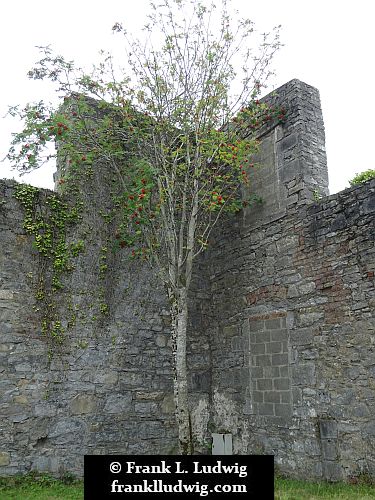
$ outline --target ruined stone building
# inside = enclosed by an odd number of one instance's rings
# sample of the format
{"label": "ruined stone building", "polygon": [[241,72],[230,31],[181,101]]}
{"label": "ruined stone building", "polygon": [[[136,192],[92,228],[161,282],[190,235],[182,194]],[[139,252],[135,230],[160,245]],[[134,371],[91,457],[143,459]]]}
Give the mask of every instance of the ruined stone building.
{"label": "ruined stone building", "polygon": [[[375,343],[374,246],[375,180],[328,197],[328,185],[323,122],[318,90],[295,79],[277,90],[269,99],[287,108],[287,121],[265,130],[251,186],[264,200],[261,205],[243,210],[216,231],[212,244],[199,261],[190,300],[190,338],[188,351],[193,429],[197,450],[203,453],[211,446],[211,434],[232,435],[233,454],[274,454],[278,470],[295,477],[336,480],[367,474],[375,478]],[[36,469],[53,473],[69,472],[82,475],[84,454],[175,454],[177,437],[174,414],[168,308],[163,289],[148,267],[120,252],[112,252],[113,227],[108,214],[111,209],[111,180],[105,165],[100,165],[78,186],[83,201],[78,224],[69,226],[68,241],[83,241],[81,251],[76,247],[73,269],[64,277],[62,287],[51,285],[54,293],[50,303],[39,293],[41,281],[50,276],[24,227],[25,207],[16,199],[17,183],[8,179],[0,182],[0,476]],[[40,318],[42,306],[57,314],[53,326],[56,336],[63,331],[67,341],[53,344],[43,336]],[[51,191],[41,190],[37,197],[39,211],[50,210]]]}

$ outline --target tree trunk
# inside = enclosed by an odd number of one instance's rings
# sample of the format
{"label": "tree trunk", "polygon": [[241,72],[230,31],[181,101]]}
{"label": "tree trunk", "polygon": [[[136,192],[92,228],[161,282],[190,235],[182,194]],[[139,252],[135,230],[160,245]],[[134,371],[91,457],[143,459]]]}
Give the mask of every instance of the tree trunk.
{"label": "tree trunk", "polygon": [[186,356],[187,334],[188,306],[187,301],[187,288],[178,288],[177,297],[173,293],[172,324],[174,383],[174,394],[180,453],[184,455],[193,454],[193,448],[190,417],[188,402],[188,391],[187,368]]}

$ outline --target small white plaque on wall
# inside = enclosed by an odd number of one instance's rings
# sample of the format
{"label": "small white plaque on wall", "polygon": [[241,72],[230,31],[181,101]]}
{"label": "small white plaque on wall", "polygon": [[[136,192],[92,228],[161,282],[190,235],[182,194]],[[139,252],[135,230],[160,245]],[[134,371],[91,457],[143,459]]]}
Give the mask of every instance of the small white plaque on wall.
{"label": "small white plaque on wall", "polygon": [[232,455],[232,434],[212,433],[212,455]]}

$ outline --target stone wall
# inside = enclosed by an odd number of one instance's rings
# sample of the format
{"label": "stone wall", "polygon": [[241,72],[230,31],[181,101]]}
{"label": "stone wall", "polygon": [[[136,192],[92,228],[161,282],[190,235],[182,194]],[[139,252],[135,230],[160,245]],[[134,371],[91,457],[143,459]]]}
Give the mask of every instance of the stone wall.
{"label": "stone wall", "polygon": [[[66,245],[83,240],[85,250],[71,260],[72,270],[61,275],[62,288],[51,292],[51,261],[42,258],[33,247],[33,239],[24,229],[25,212],[14,196],[18,183],[11,181],[0,181],[0,419],[1,424],[0,453],[0,476],[24,472],[34,469],[60,474],[67,472],[83,474],[83,454],[168,454],[177,452],[178,446],[174,412],[170,322],[166,297],[160,282],[149,267],[136,259],[129,259],[129,251],[112,251],[116,223],[112,218],[113,178],[105,165],[96,165],[96,169],[75,177],[76,194],[83,205],[78,205],[80,220],[74,225],[67,227]],[[191,292],[201,300],[191,304],[191,316],[195,323],[190,344],[190,376],[192,401],[196,409],[191,417],[199,422],[195,436],[197,443],[204,440],[208,417],[209,381],[209,345],[202,331],[204,324],[200,311],[206,295],[202,286],[199,268]],[[61,322],[64,340],[61,344],[42,333],[42,307],[53,310],[53,318]],[[36,212],[48,212],[50,192],[42,189],[34,206]],[[44,299],[37,298],[41,278],[45,284]]]}
{"label": "stone wall", "polygon": [[[313,197],[328,194],[323,122],[317,90],[295,79],[265,99],[287,107],[287,122],[262,131],[259,165],[250,175],[252,189],[263,197],[263,204],[245,210],[217,229],[211,247],[198,262],[190,299],[189,355],[191,402],[195,442],[202,453],[209,432],[233,433],[234,453],[274,453],[280,470],[298,477],[340,479],[367,472],[375,477],[374,290],[374,181],[315,202]],[[61,344],[52,343],[41,333],[40,304],[34,291],[42,269],[46,280],[51,279],[48,267],[42,262],[23,226],[24,212],[13,196],[17,183],[0,180],[0,476],[36,469],[58,473],[67,471],[82,475],[83,454],[156,454],[176,452],[176,448],[168,310],[164,292],[152,271],[140,262],[129,260],[125,252],[111,252],[115,224],[111,215],[111,194],[114,184],[106,165],[99,165],[77,182],[82,204],[79,223],[68,229],[67,244],[83,239],[86,249],[72,260],[72,270],[62,277],[63,288],[55,292],[51,307],[62,323],[66,340]],[[49,191],[40,192],[37,210],[46,210]],[[104,274],[99,267],[104,262],[107,267]]]}
{"label": "stone wall", "polygon": [[[126,252],[111,252],[114,226],[107,217],[110,212],[109,185],[98,185],[105,173],[98,168],[92,177],[80,179],[79,191],[83,204],[80,223],[70,228],[67,242],[84,239],[85,251],[72,261],[74,268],[61,277],[64,287],[49,297],[64,330],[65,341],[61,345],[43,335],[41,329],[41,301],[36,298],[40,269],[46,267],[43,271],[44,280],[48,279],[50,264],[42,261],[32,245],[32,238],[23,230],[24,211],[13,197],[17,184],[11,181],[0,181],[1,202],[0,229],[1,248],[0,261],[0,380],[1,394],[0,417],[1,425],[0,474],[11,474],[35,469],[61,473],[65,471],[82,474],[83,454],[121,454],[173,453],[177,443],[173,404],[169,319],[164,292],[151,270],[136,260],[131,260]],[[200,419],[204,418],[207,405],[207,343],[197,328],[190,348],[198,354],[192,358],[191,369],[192,387],[200,390]],[[51,193],[41,191],[38,209],[46,209],[46,199]],[[104,273],[99,270],[104,261],[108,268]]]}
{"label": "stone wall", "polygon": [[[33,469],[82,474],[82,454],[131,453],[148,453],[151,448],[159,453],[170,453],[175,447],[174,409],[171,394],[172,385],[168,325],[163,294],[158,291],[159,285],[147,269],[129,261],[119,254],[109,254],[108,258],[111,271],[102,279],[99,269],[101,249],[108,244],[107,237],[111,229],[98,214],[100,207],[91,200],[80,224],[74,231],[85,235],[85,252],[76,259],[74,270],[65,277],[64,289],[55,297],[67,338],[62,345],[51,342],[42,335],[33,278],[39,259],[22,227],[24,214],[13,197],[14,184],[3,181],[0,186],[3,199],[1,223],[0,309],[1,403],[0,408],[1,434],[0,474],[12,474]],[[101,303],[109,304],[109,314],[100,314]]]}
{"label": "stone wall", "polygon": [[213,245],[210,256],[210,280],[212,292],[210,334],[212,341],[212,389],[214,396],[214,423],[219,432],[233,433],[235,453],[275,453],[277,464],[283,472],[300,477],[334,480],[344,479],[366,473],[375,478],[375,318],[374,269],[375,265],[374,224],[375,198],[375,180],[366,184],[293,210],[280,219],[246,231],[240,221],[220,235],[220,244]]}

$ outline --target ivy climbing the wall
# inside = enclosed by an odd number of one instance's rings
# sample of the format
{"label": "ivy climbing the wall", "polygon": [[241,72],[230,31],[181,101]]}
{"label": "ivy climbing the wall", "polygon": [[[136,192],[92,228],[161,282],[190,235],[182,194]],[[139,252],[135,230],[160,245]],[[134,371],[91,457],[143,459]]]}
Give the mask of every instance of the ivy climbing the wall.
{"label": "ivy climbing the wall", "polygon": [[67,245],[67,227],[76,224],[80,217],[79,212],[82,202],[77,202],[74,206],[70,206],[54,193],[48,194],[31,185],[21,184],[15,188],[14,196],[22,206],[24,210],[24,219],[23,228],[33,239],[33,245],[39,256],[39,264],[36,275],[29,276],[34,282],[36,303],[35,310],[41,314],[41,333],[48,338],[60,343],[64,340],[65,329],[57,311],[56,293],[63,288],[62,278],[65,273],[69,273],[73,268],[72,260],[84,251],[84,244],[82,240]]}

